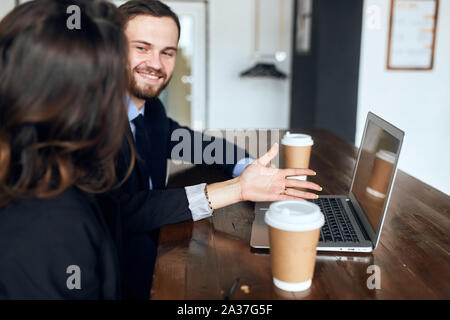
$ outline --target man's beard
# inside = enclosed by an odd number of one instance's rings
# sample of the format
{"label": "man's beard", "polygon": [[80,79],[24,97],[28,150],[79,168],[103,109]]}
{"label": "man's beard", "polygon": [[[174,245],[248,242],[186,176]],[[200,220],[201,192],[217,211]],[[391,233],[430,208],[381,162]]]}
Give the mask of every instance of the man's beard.
{"label": "man's beard", "polygon": [[160,94],[166,87],[170,81],[170,78],[164,83],[157,87],[149,85],[140,86],[136,80],[137,73],[140,69],[142,71],[144,70],[149,73],[151,72],[158,76],[163,76],[163,80],[167,76],[163,73],[159,72],[154,69],[148,68],[141,68],[137,67],[130,71],[129,70],[130,75],[129,80],[129,90],[130,94],[140,99],[145,100],[152,98],[158,97]]}

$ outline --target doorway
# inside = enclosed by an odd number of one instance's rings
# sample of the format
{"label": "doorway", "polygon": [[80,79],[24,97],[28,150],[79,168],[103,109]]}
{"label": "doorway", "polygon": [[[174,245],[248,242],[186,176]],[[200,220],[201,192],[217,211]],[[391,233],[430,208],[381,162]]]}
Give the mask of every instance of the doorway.
{"label": "doorway", "polygon": [[306,24],[301,22],[298,15],[302,13],[306,2],[311,2],[312,8],[306,13],[311,16],[310,47],[306,50],[299,50],[298,40],[294,40],[293,69],[291,101],[291,128],[308,129],[322,128],[330,131],[347,141],[354,143],[356,128],[356,118],[358,94],[359,69],[363,7],[363,1],[357,0],[338,1],[334,0],[296,0],[295,39],[300,38],[298,34]]}

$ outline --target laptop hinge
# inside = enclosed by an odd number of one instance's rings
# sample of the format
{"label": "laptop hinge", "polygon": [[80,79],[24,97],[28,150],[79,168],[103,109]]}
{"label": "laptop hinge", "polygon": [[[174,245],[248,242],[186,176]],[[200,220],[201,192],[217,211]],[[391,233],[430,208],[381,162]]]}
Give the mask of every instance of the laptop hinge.
{"label": "laptop hinge", "polygon": [[354,217],[365,240],[370,241],[372,241],[367,233],[365,228],[360,219],[358,214],[353,205],[352,201],[349,199],[347,199],[347,204],[352,212]]}
{"label": "laptop hinge", "polygon": [[361,229],[365,232],[368,239],[372,244],[374,246],[376,242],[376,239],[377,235],[373,229],[364,211],[359,204],[355,196],[350,192],[348,196],[350,201],[347,202],[352,205],[352,210],[354,210],[355,217],[357,218],[357,221],[360,225]]}

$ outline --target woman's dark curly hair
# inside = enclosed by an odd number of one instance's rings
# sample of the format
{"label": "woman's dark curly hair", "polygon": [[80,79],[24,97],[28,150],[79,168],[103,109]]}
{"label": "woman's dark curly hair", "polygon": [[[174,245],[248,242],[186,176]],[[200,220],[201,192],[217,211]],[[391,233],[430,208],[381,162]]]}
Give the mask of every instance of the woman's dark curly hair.
{"label": "woman's dark curly hair", "polygon": [[[73,185],[89,193],[104,192],[116,181],[114,159],[123,143],[127,121],[125,98],[127,79],[127,51],[126,39],[122,31],[122,22],[116,7],[108,2],[97,0],[36,0],[16,7],[0,23],[0,207],[22,197],[51,197]],[[77,5],[80,10],[80,29],[69,29],[67,22],[70,15],[67,10],[70,5]],[[127,135],[129,146],[131,137]]]}

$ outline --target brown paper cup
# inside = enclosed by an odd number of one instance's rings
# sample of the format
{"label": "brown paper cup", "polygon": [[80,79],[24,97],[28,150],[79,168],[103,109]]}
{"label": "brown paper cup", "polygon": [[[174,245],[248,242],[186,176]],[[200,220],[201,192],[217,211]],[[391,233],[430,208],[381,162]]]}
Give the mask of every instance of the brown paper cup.
{"label": "brown paper cup", "polygon": [[269,234],[271,254],[271,262],[273,277],[278,280],[289,283],[301,283],[310,282],[313,278],[316,254],[316,249],[319,239],[320,229],[302,232],[297,232],[285,231],[275,228],[269,227]]}
{"label": "brown paper cup", "polygon": [[269,228],[269,238],[270,244],[271,264],[274,284],[280,289],[293,292],[306,290],[310,287],[313,279],[316,256],[316,250],[320,233],[320,229],[324,223],[324,218],[318,206],[310,202],[304,201],[291,200],[276,202],[271,205],[265,216],[265,221]]}
{"label": "brown paper cup", "polygon": [[283,145],[283,149],[285,162],[284,164],[285,168],[309,168],[310,157],[311,153],[311,146],[298,147],[294,146],[289,146]]}
{"label": "brown paper cup", "polygon": [[281,142],[284,155],[284,168],[309,168],[310,157],[311,155],[311,150],[313,143],[311,136],[303,134],[292,134],[288,131],[284,136]]}

